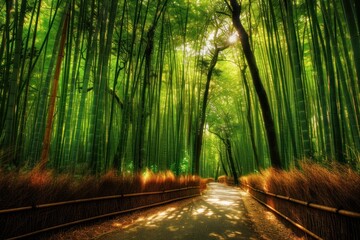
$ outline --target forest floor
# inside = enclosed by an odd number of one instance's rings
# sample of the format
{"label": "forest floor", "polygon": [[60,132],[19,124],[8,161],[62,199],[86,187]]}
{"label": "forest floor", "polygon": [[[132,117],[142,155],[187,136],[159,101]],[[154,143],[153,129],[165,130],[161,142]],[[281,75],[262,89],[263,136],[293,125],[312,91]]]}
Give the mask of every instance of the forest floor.
{"label": "forest floor", "polygon": [[292,239],[304,239],[295,235],[293,231],[282,223],[274,214],[256,201],[247,193],[240,189],[228,186],[218,183],[209,183],[207,189],[202,196],[177,202],[119,217],[103,222],[81,228],[77,228],[61,233],[54,235],[47,239],[89,239],[104,240],[127,239],[216,239],[220,240],[227,239],[258,239],[269,240]]}

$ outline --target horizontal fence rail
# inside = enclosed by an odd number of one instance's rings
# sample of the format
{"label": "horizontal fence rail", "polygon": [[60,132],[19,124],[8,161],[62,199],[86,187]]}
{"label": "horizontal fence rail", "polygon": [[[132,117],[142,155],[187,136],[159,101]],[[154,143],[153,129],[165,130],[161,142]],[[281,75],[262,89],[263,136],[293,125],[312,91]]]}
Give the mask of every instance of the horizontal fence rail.
{"label": "horizontal fence rail", "polygon": [[107,217],[109,217],[121,214],[146,208],[157,206],[175,201],[198,196],[200,195],[200,186],[190,186],[182,188],[151,192],[131,193],[108,196],[81,199],[35,205],[16,208],[0,210],[0,238],[9,240],[27,238],[53,230]]}
{"label": "horizontal fence rail", "polygon": [[110,199],[114,199],[130,197],[139,196],[151,195],[155,195],[164,193],[175,192],[191,189],[199,189],[199,186],[195,186],[191,187],[188,187],[176,189],[167,190],[150,192],[145,192],[135,193],[123,194],[107,196],[82,199],[73,200],[53,203],[41,204],[30,206],[16,208],[0,210],[0,214],[7,213],[22,211],[33,209],[38,209],[51,207],[64,205],[71,204],[81,203],[85,202],[98,201]]}
{"label": "horizontal fence rail", "polygon": [[322,205],[304,201],[296,199],[286,196],[284,196],[268,192],[267,192],[257,189],[254,188],[249,185],[244,185],[249,188],[250,188],[254,191],[281,199],[295,203],[305,206],[307,206],[316,209],[345,216],[355,218],[360,218],[360,213],[358,212],[354,212],[337,208],[330,207]]}
{"label": "horizontal fence rail", "polygon": [[242,186],[248,189],[252,197],[285,219],[296,227],[304,232],[313,239],[350,239],[360,239],[359,229],[360,225],[360,213],[313,203],[300,200],[260,190],[246,184],[242,184]]}

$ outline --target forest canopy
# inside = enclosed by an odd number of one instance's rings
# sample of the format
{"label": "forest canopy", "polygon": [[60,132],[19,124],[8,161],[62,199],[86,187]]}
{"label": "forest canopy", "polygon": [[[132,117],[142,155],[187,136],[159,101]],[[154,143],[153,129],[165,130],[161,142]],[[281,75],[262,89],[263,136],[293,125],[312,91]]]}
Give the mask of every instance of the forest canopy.
{"label": "forest canopy", "polygon": [[[356,0],[240,0],[137,0],[18,0],[0,2],[0,167],[6,170],[19,169],[48,168],[58,172],[96,175],[112,170],[122,173],[136,173],[148,168],[154,172],[172,170],[176,175],[197,174],[206,177],[224,174],[236,177],[273,166],[287,169],[297,166],[304,159],[322,163],[334,161],[347,164],[359,171],[360,129],[360,37],[360,3]],[[270,118],[273,134],[269,134]],[[249,45],[244,44],[245,34]],[[254,76],[256,66],[258,81]]]}

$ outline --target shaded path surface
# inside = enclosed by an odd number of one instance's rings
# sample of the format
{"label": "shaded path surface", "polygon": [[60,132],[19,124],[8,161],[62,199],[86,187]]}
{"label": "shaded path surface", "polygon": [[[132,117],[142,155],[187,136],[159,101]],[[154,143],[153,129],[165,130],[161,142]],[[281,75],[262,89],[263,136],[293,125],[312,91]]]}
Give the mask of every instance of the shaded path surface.
{"label": "shaded path surface", "polygon": [[172,207],[143,219],[131,225],[127,228],[102,235],[96,239],[104,240],[127,239],[143,239],[147,240],[160,239],[191,239],[195,240],[210,239],[261,239],[261,237],[255,232],[246,212],[242,199],[242,192],[233,188],[217,183],[209,183],[207,192],[203,196],[195,198],[188,204],[179,208]]}

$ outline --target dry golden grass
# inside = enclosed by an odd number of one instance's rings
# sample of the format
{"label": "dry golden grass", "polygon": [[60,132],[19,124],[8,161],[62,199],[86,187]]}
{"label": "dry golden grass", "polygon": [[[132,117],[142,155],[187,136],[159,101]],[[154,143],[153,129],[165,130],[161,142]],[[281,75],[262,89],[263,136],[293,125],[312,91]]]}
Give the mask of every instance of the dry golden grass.
{"label": "dry golden grass", "polygon": [[219,176],[217,180],[219,183],[225,183],[226,181],[226,176],[224,175],[220,176]]}
{"label": "dry golden grass", "polygon": [[232,176],[228,176],[222,175],[223,176],[219,176],[217,180],[219,183],[224,183],[228,185],[234,185],[234,178]]}
{"label": "dry golden grass", "polygon": [[46,203],[66,201],[70,200],[122,194],[158,191],[187,187],[188,186],[200,186],[200,178],[195,176],[185,176],[175,177],[173,173],[169,171],[161,173],[155,174],[150,171],[146,171],[143,175],[117,175],[115,172],[111,171],[98,178],[91,176],[86,176],[78,178],[68,175],[57,175],[50,171],[39,171],[35,170],[28,172],[21,173],[11,172],[5,172],[0,169],[0,209],[7,209]]}
{"label": "dry golden grass", "polygon": [[208,182],[209,183],[214,182],[214,178],[201,178],[200,181],[200,190],[202,191],[206,190]]}
{"label": "dry golden grass", "polygon": [[49,208],[33,211],[34,210],[15,212],[0,218],[0,224],[3,228],[0,231],[0,236],[7,238],[24,234],[38,230],[74,221],[125,210],[133,209],[151,204],[155,204],[185,196],[194,194],[200,191],[197,189],[187,189],[182,192],[177,191],[163,192],[169,190],[183,188],[200,185],[200,178],[195,176],[183,176],[175,177],[171,171],[155,174],[150,171],[146,171],[142,174],[138,175],[118,175],[114,172],[109,172],[100,177],[86,176],[80,178],[67,175],[58,175],[50,171],[41,171],[35,170],[28,172],[19,173],[13,172],[5,172],[0,170],[0,210],[31,206],[48,203],[60,202],[79,199],[118,195],[131,193],[154,192],[159,192],[162,194],[150,194],[128,198],[116,199],[110,198],[103,202],[94,202],[90,201],[83,205],[79,204],[74,204],[62,205],[54,210]]}
{"label": "dry golden grass", "polygon": [[271,169],[266,170],[261,174],[256,174],[245,176],[240,179],[241,183],[248,184],[253,187],[262,190],[285,196],[289,196],[293,198],[337,208],[360,212],[360,175],[349,168],[345,166],[334,163],[327,167],[306,161],[300,163],[300,169],[294,169],[290,171],[282,171]]}
{"label": "dry golden grass", "polygon": [[[300,169],[294,169],[290,171],[282,171],[271,169],[262,172],[262,174],[256,174],[250,175],[240,178],[241,184],[247,184],[257,189],[285,196],[304,201],[318,204],[334,208],[356,212],[360,213],[360,175],[349,168],[345,166],[333,163],[327,166],[323,166],[310,162],[305,161],[300,164]],[[288,201],[272,197],[250,190],[252,194],[262,201],[266,203],[285,215],[324,239],[360,239],[359,229],[360,219],[346,217],[301,205]]]}

